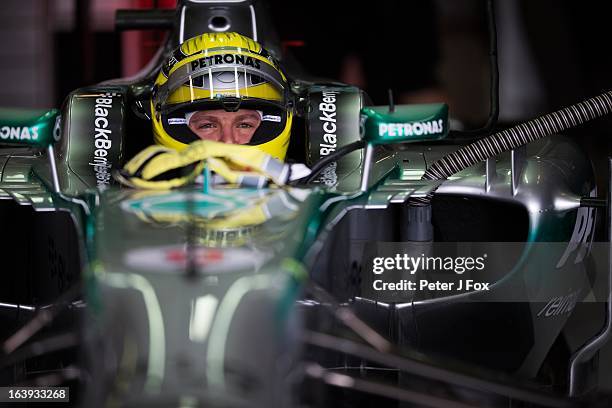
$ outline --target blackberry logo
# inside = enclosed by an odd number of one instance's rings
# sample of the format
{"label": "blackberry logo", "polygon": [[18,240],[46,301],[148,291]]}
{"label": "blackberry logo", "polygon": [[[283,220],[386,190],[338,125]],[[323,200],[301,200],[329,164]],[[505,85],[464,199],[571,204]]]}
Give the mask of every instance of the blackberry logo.
{"label": "blackberry logo", "polygon": [[109,162],[108,157],[109,152],[112,147],[112,138],[111,140],[112,130],[108,128],[110,124],[108,118],[109,112],[113,107],[113,98],[120,95],[116,93],[106,93],[95,100],[94,113],[94,144],[95,148],[93,158],[89,165],[93,167],[95,173],[96,183],[98,187],[103,188],[110,185],[111,174],[110,170],[112,166]]}

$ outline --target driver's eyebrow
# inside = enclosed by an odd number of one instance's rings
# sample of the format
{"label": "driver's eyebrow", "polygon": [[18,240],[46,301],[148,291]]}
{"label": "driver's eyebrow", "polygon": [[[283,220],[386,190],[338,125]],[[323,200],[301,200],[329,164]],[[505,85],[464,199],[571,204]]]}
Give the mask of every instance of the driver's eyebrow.
{"label": "driver's eyebrow", "polygon": [[196,115],[193,119],[193,121],[206,120],[213,121],[217,121],[219,120],[216,116],[212,115]]}
{"label": "driver's eyebrow", "polygon": [[236,120],[253,119],[259,120],[260,118],[259,114],[255,113],[245,113],[240,115],[239,115],[235,118]]}
{"label": "driver's eyebrow", "polygon": [[[235,117],[234,120],[238,120],[251,119],[259,120],[260,116],[256,113],[244,113]],[[194,117],[193,120],[194,121],[208,120],[209,121],[219,121],[218,117],[214,115],[208,115],[204,114],[206,115],[199,115]]]}

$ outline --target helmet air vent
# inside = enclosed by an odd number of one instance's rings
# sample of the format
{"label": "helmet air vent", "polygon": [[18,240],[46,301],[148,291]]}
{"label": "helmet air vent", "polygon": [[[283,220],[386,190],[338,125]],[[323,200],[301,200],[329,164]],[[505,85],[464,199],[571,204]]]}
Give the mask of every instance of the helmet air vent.
{"label": "helmet air vent", "polygon": [[231,26],[231,23],[228,17],[223,15],[213,15],[209,20],[208,28],[212,31],[217,32],[225,32],[229,30]]}

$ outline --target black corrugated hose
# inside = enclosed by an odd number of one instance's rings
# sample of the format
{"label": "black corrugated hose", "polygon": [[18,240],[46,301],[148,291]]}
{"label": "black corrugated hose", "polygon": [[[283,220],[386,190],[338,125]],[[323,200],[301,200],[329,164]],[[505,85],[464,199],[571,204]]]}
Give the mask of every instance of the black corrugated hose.
{"label": "black corrugated hose", "polygon": [[[558,133],[586,122],[603,116],[612,112],[612,90],[600,95],[507,129],[476,141],[436,161],[427,169],[422,177],[423,180],[443,180],[475,164],[486,160],[501,153],[520,147],[543,137]],[[429,206],[436,190],[434,190],[425,197],[418,198],[414,197],[409,199],[409,206]]]}

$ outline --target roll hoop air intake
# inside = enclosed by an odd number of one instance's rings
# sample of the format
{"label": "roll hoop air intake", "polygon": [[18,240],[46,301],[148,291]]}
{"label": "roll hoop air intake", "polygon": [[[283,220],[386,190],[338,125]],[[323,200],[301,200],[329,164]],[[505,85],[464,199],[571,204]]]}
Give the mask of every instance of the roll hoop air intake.
{"label": "roll hoop air intake", "polygon": [[[557,133],[608,114],[612,112],[612,90],[579,103],[545,115],[504,130],[465,146],[454,152],[443,157],[432,164],[425,172],[421,180],[443,180],[475,164],[486,160],[501,153],[517,148],[544,137]],[[413,197],[409,199],[409,205],[414,207],[429,206],[435,192],[435,188],[426,197]]]}

